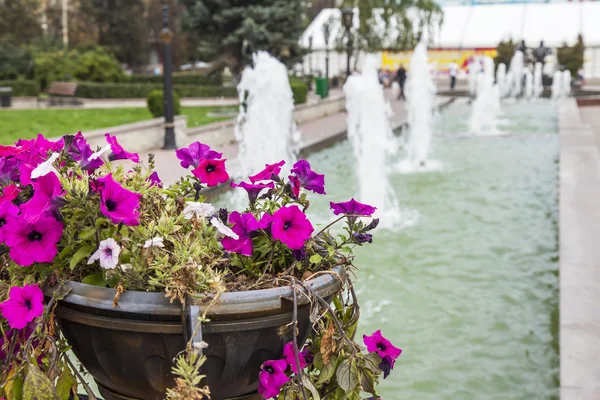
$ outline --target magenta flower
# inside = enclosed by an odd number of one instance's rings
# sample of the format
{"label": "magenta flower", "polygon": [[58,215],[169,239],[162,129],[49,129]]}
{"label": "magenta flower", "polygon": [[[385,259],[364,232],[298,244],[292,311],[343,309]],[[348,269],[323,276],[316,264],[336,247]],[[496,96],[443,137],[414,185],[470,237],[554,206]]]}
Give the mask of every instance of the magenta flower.
{"label": "magenta flower", "polygon": [[18,155],[25,151],[27,150],[19,147],[11,146],[0,145],[0,157],[13,157]]}
{"label": "magenta flower", "polygon": [[21,191],[22,190],[13,184],[7,186],[2,189],[2,195],[0,196],[0,200],[12,201],[16,199]]}
{"label": "magenta flower", "polygon": [[301,186],[306,189],[314,192],[320,194],[325,194],[324,183],[324,174],[317,174],[315,171],[311,170],[309,162],[305,160],[301,160],[295,163],[291,171],[292,175],[296,177],[299,181]]}
{"label": "magenta flower", "polygon": [[259,374],[259,383],[258,392],[266,399],[270,399],[278,396],[281,389],[290,379],[285,373],[287,366],[287,362],[284,360],[270,360],[262,364],[260,373]]}
{"label": "magenta flower", "polygon": [[383,337],[380,329],[370,336],[363,335],[363,340],[366,347],[369,352],[376,352],[381,358],[389,357],[393,362],[401,355],[402,351],[401,349],[395,347],[390,341]]}
{"label": "magenta flower", "polygon": [[31,175],[35,167],[34,167],[29,164],[25,163],[21,163],[18,168],[19,172],[19,179],[20,183],[24,186],[26,186],[32,183]]}
{"label": "magenta flower", "polygon": [[272,215],[265,213],[261,218],[259,222],[258,223],[258,228],[261,229],[266,230],[270,229],[270,227],[272,223]]}
{"label": "magenta flower", "polygon": [[271,229],[273,238],[279,240],[293,250],[298,250],[302,248],[311,235],[314,230],[313,226],[302,211],[296,205],[279,208],[273,215]]}
{"label": "magenta flower", "polygon": [[293,194],[296,199],[299,198],[300,195],[301,183],[297,176],[293,175],[290,175],[289,178],[290,182],[290,186]]}
{"label": "magenta flower", "polygon": [[253,214],[251,213],[240,214],[239,212],[235,211],[229,215],[229,223],[233,224],[232,230],[238,235],[238,239],[227,237],[222,238],[221,242],[225,250],[247,256],[252,256],[253,250],[253,244],[251,236],[250,238],[250,233],[259,229],[259,224]]}
{"label": "magenta flower", "polygon": [[29,140],[19,140],[15,145],[23,149],[23,151],[15,157],[25,163],[30,165],[34,168],[47,159],[50,152],[60,152],[64,147],[64,139],[61,139],[56,142],[48,141],[42,134],[38,134],[37,138]]}
{"label": "magenta flower", "polygon": [[281,170],[281,167],[286,163],[283,160],[274,164],[265,164],[265,169],[255,175],[249,177],[249,180],[253,183],[259,181],[268,180],[272,180],[273,175],[278,176]]}
{"label": "magenta flower", "polygon": [[111,147],[111,152],[108,157],[110,161],[121,160],[128,159],[136,163],[139,163],[140,159],[138,154],[134,153],[130,153],[124,150],[123,148],[118,142],[115,136],[111,136],[109,133],[105,134],[107,142]]}
{"label": "magenta flower", "polygon": [[376,207],[361,203],[352,198],[350,201],[337,203],[330,202],[330,207],[334,212],[335,215],[346,214],[344,215],[363,216],[370,216],[376,211]]}
{"label": "magenta flower", "polygon": [[100,207],[103,214],[107,217],[115,224],[123,223],[128,226],[135,226],[139,225],[140,211],[139,213],[140,201],[143,195],[132,192],[124,188],[112,178],[112,173],[102,178],[98,178],[98,182],[101,188],[100,193],[101,202]]}
{"label": "magenta flower", "polygon": [[43,304],[44,298],[42,291],[37,285],[26,285],[22,287],[12,286],[9,292],[9,299],[0,304],[0,310],[3,317],[7,320],[10,327],[14,329],[21,329],[26,328],[27,324],[43,314],[44,308]]}
{"label": "magenta flower", "polygon": [[163,186],[163,184],[156,171],[154,171],[147,179],[147,181],[151,182],[151,185],[149,186],[156,186],[160,188],[164,187]]}
{"label": "magenta flower", "polygon": [[4,186],[9,184],[13,181],[18,181],[19,179],[18,166],[19,168],[19,161],[13,158],[0,157],[0,185]]}
{"label": "magenta flower", "polygon": [[10,258],[17,264],[23,266],[29,266],[36,262],[41,263],[49,263],[53,261],[57,253],[57,244],[60,240],[63,232],[63,225],[53,217],[41,217],[34,223],[28,223],[22,219],[25,217],[22,215],[17,218],[8,218],[7,223],[3,229],[6,244],[10,250]]}
{"label": "magenta flower", "polygon": [[4,243],[5,239],[4,228],[7,223],[10,219],[16,219],[19,213],[19,208],[12,203],[11,200],[6,199],[2,199],[0,202],[0,243]]}
{"label": "magenta flower", "polygon": [[68,152],[73,160],[80,162],[80,167],[85,171],[93,171],[100,167],[104,164],[103,160],[99,157],[95,159],[89,160],[90,157],[93,153],[89,145],[81,133],[82,132],[78,132],[75,136],[68,150]]}
{"label": "magenta flower", "polygon": [[214,159],[202,159],[197,168],[191,172],[199,179],[201,183],[205,184],[209,187],[217,186],[218,184],[227,182],[229,179],[229,175],[226,170],[225,165],[225,159],[216,160]]}
{"label": "magenta flower", "polygon": [[191,165],[196,169],[199,165],[200,161],[204,159],[212,160],[222,158],[222,153],[211,150],[209,146],[198,142],[193,143],[187,148],[180,149],[176,151],[176,155],[179,160],[182,167],[188,169]]}
{"label": "magenta flower", "polygon": [[[284,348],[284,357],[287,363],[291,368],[292,371],[297,374],[298,372],[296,365],[296,360],[293,347],[293,343],[291,342],[286,344]],[[309,350],[305,349],[305,350],[299,352],[298,358],[300,365],[300,369],[302,370],[307,367],[309,363],[307,359],[309,355]]]}
{"label": "magenta flower", "polygon": [[63,189],[57,176],[53,172],[36,179],[33,183],[34,193],[33,197],[26,203],[20,206],[21,211],[25,216],[25,222],[34,223],[42,217],[46,215],[50,215],[57,209],[56,202],[52,201],[63,194]]}
{"label": "magenta flower", "polygon": [[230,186],[233,188],[241,187],[247,191],[250,203],[254,203],[258,197],[261,191],[265,189],[270,189],[274,188],[274,182],[264,183],[250,183],[242,182],[238,184],[231,182]]}

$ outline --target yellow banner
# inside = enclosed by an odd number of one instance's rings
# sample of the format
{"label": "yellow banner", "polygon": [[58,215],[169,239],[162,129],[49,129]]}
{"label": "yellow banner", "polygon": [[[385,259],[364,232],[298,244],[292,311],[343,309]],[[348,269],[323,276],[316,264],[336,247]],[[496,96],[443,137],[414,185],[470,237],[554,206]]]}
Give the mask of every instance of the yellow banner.
{"label": "yellow banner", "polygon": [[[440,72],[447,72],[449,68],[449,63],[455,62],[460,69],[466,70],[469,60],[475,56],[488,56],[494,58],[497,54],[496,49],[483,48],[479,49],[428,49],[429,62],[437,64],[437,70]],[[400,52],[394,53],[387,51],[382,51],[382,70],[396,71],[402,64],[406,70],[409,70],[410,62],[413,52]]]}

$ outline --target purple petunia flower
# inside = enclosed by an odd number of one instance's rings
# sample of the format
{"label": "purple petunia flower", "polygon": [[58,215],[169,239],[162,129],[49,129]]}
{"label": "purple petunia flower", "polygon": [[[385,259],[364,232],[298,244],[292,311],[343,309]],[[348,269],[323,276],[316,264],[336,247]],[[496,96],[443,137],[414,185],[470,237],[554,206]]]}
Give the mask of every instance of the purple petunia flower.
{"label": "purple petunia flower", "polygon": [[53,172],[36,179],[33,183],[34,193],[33,197],[26,203],[20,206],[20,210],[25,216],[25,222],[34,223],[44,216],[53,214],[59,203],[53,202],[53,200],[63,194],[63,189],[57,176]]}
{"label": "purple petunia flower", "polygon": [[290,175],[289,177],[291,190],[295,198],[298,199],[300,195],[301,183],[298,177],[294,175]]}
{"label": "purple petunia flower", "polygon": [[13,181],[18,181],[19,177],[18,169],[19,165],[19,161],[13,158],[0,157],[0,185],[3,186],[10,184]]}
{"label": "purple petunia flower", "polygon": [[90,160],[90,156],[92,156],[93,152],[91,148],[81,133],[82,132],[78,132],[73,139],[68,151],[74,161],[80,162],[80,167],[85,171],[93,171],[100,167],[104,164],[103,160],[100,157]]}
{"label": "purple petunia flower", "polygon": [[187,148],[180,149],[176,151],[176,155],[179,160],[182,167],[187,169],[191,166],[197,168],[200,162],[204,159],[209,159],[209,160],[222,158],[222,153],[217,152],[213,150],[207,145],[197,142],[193,143]]}
{"label": "purple petunia flower", "polygon": [[379,366],[379,369],[383,372],[385,380],[389,375],[391,371],[394,367],[395,362],[388,356],[384,356],[386,357],[383,357],[381,362]]}
{"label": "purple petunia flower", "polygon": [[292,175],[290,176],[295,176],[299,181],[301,186],[306,189],[314,192],[318,194],[325,194],[324,183],[324,175],[316,173],[315,171],[311,170],[309,162],[305,160],[301,160],[295,163],[291,171]]}
{"label": "purple petunia flower", "polygon": [[163,186],[163,184],[156,171],[154,171],[147,179],[147,181],[151,182],[151,185],[149,186],[156,186],[160,188],[164,187]]}
{"label": "purple petunia flower", "polygon": [[124,150],[122,146],[117,142],[116,136],[112,136],[107,133],[105,135],[107,142],[111,147],[111,152],[108,157],[110,161],[121,160],[127,159],[132,161],[139,164],[140,159],[138,154],[134,153],[130,153]]}
{"label": "purple petunia flower", "polygon": [[260,373],[259,374],[259,383],[258,392],[266,399],[270,399],[278,396],[281,389],[290,379],[285,373],[287,366],[287,362],[284,360],[270,360],[262,364]]}
{"label": "purple petunia flower", "polygon": [[2,199],[0,202],[0,243],[4,243],[5,239],[4,228],[9,219],[16,219],[19,213],[19,208],[13,204],[10,200],[6,199]]}
{"label": "purple petunia flower", "polygon": [[42,291],[37,285],[26,285],[22,287],[12,286],[9,292],[9,299],[0,304],[0,311],[2,315],[7,321],[10,327],[14,329],[21,329],[26,328],[27,324],[43,314],[44,308],[43,302],[44,298]]}
{"label": "purple petunia flower", "polygon": [[233,224],[232,230],[238,235],[238,239],[227,237],[222,238],[221,242],[225,250],[247,256],[252,256],[253,250],[253,245],[250,233],[259,229],[259,224],[252,213],[239,214],[236,210],[229,215],[229,223]]}
{"label": "purple petunia flower", "polygon": [[376,207],[361,203],[352,198],[350,201],[337,203],[330,202],[330,207],[333,211],[335,215],[346,214],[344,215],[365,216],[370,216],[376,211]]}
{"label": "purple petunia flower", "polygon": [[279,240],[293,250],[298,250],[304,247],[305,242],[309,239],[314,229],[312,225],[305,215],[296,205],[279,208],[273,215],[271,229],[273,238]]}
{"label": "purple petunia flower", "polygon": [[258,197],[261,191],[265,189],[270,189],[274,188],[274,182],[264,183],[254,183],[254,184],[243,182],[236,184],[233,182],[229,185],[233,188],[241,187],[247,191],[250,203],[254,203]]}
{"label": "purple petunia flower", "polygon": [[17,264],[23,266],[29,266],[36,262],[43,263],[49,263],[53,261],[57,253],[57,244],[60,240],[63,232],[63,225],[53,217],[41,217],[34,223],[27,223],[22,215],[16,218],[8,218],[7,223],[3,229],[6,244],[10,251],[10,258]]}
{"label": "purple petunia flower", "polygon": [[363,340],[366,347],[369,352],[376,352],[381,358],[389,357],[393,362],[401,355],[402,351],[401,349],[395,347],[390,341],[383,337],[380,329],[370,336],[363,335]]}
{"label": "purple petunia flower", "polygon": [[281,170],[281,167],[286,163],[283,160],[279,162],[274,164],[265,164],[265,169],[258,173],[249,177],[249,180],[253,183],[258,182],[256,181],[272,180],[273,175],[278,176]]}
{"label": "purple petunia flower", "polygon": [[296,261],[303,261],[307,259],[307,255],[306,250],[304,247],[298,250],[294,250],[292,251],[292,255]]}
{"label": "purple petunia flower", "polygon": [[216,159],[202,159],[197,168],[191,172],[199,179],[201,183],[205,184],[209,187],[217,186],[218,184],[227,182],[229,179],[229,175],[225,167],[225,163],[226,159],[214,160]]}
{"label": "purple petunia flower", "polygon": [[[293,347],[293,343],[291,342],[284,346],[284,357],[287,363],[291,368],[292,371],[297,374],[298,372],[296,365],[296,360]],[[300,369],[302,370],[308,366],[309,364],[306,358],[308,350],[299,351],[299,355],[298,359],[300,364]]]}
{"label": "purple petunia flower", "polygon": [[128,226],[135,226],[139,225],[140,212],[139,214],[140,201],[143,195],[132,192],[124,188],[117,182],[113,178],[111,173],[103,178],[99,178],[98,181],[101,186],[100,192],[101,202],[100,206],[102,213],[106,216],[115,224],[123,223]]}
{"label": "purple petunia flower", "polygon": [[359,244],[368,243],[372,243],[372,236],[371,234],[361,233],[352,233],[355,243]]}

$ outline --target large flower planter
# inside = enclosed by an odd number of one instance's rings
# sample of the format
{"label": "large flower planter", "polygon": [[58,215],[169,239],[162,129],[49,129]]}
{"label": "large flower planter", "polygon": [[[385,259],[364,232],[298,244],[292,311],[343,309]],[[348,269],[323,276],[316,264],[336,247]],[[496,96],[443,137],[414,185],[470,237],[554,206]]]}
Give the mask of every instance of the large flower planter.
{"label": "large flower planter", "polygon": [[[190,334],[189,312],[194,306],[183,307],[179,302],[172,303],[160,293],[126,291],[121,296],[116,307],[112,308],[115,290],[71,282],[66,285],[70,293],[57,304],[56,313],[60,327],[77,357],[94,378],[101,394],[106,400],[123,399],[158,400],[164,398],[166,390],[175,383],[171,371],[173,359],[184,349]],[[208,357],[202,371],[207,377],[204,383],[210,386],[212,400],[239,398],[251,398],[257,391],[260,366],[266,360],[282,358],[284,345],[291,340],[291,330],[288,326],[292,320],[293,300],[292,288],[287,287],[223,294],[216,305],[210,307],[207,315],[211,322],[202,323],[201,338],[210,345],[202,351]],[[345,280],[344,270],[339,268],[336,275],[325,274],[305,283],[323,297],[329,298],[341,289],[340,275]],[[311,329],[309,318],[310,307],[305,296],[298,295],[298,319],[299,341],[304,343]],[[197,304],[196,313],[203,313],[209,303]]]}

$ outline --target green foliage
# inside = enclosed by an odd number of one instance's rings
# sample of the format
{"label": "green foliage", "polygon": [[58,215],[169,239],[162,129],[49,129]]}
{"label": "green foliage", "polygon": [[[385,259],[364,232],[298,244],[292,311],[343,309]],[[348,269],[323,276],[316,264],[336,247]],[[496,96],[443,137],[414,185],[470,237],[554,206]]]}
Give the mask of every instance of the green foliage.
{"label": "green foliage", "polygon": [[[218,86],[222,85],[222,76],[219,72],[211,75],[203,74],[174,74],[172,78],[173,84],[188,85],[213,86]],[[163,80],[163,76],[161,75],[153,76],[155,75],[132,75],[126,80],[131,83],[147,83],[162,84]]]}
{"label": "green foliage", "polygon": [[18,80],[10,80],[0,81],[0,87],[11,87],[13,91],[13,96],[37,96],[39,93],[39,87],[37,82],[32,80],[16,79]]}
{"label": "green foliage", "polygon": [[585,45],[584,44],[583,37],[580,33],[578,36],[576,44],[573,46],[568,46],[566,43],[561,47],[557,49],[557,54],[558,64],[564,66],[565,70],[569,70],[572,76],[576,77],[579,70],[583,66],[584,62]]}
{"label": "green foliage", "polygon": [[291,64],[299,60],[305,52],[300,47],[298,41],[303,32],[302,18],[304,9],[302,0],[257,0],[250,3],[245,0],[182,0],[188,10],[186,22],[187,28],[195,32],[201,41],[200,48],[207,57],[214,58],[213,65],[215,69],[221,69],[228,65],[234,76],[239,76],[244,66],[249,64],[251,60],[251,53],[261,50],[266,50],[286,63]]}
{"label": "green foliage", "polygon": [[497,47],[497,54],[494,60],[496,68],[499,64],[503,63],[508,67],[510,64],[511,60],[515,53],[515,49],[517,45],[517,42],[513,42],[510,38],[509,40],[500,42]]}
{"label": "green foliage", "polygon": [[22,399],[25,400],[59,400],[56,389],[50,380],[39,368],[35,363],[29,363],[29,370],[24,381]]}
{"label": "green foliage", "polygon": [[291,82],[290,85],[293,93],[294,99],[294,103],[297,104],[302,104],[306,103],[308,94],[308,87],[305,83],[301,82]]}
{"label": "green foliage", "polygon": [[[147,106],[150,112],[154,118],[162,117],[165,113],[164,106],[164,91],[157,89],[150,92],[147,97]],[[181,110],[180,99],[177,93],[174,92],[173,95],[174,111],[174,115],[180,115]]]}
{"label": "green foliage", "polygon": [[37,53],[34,57],[35,63],[35,79],[43,92],[47,89],[51,82],[56,81],[70,81],[74,79],[73,75],[76,65],[77,53],[74,51],[69,51],[60,50],[56,51],[53,51]]}
{"label": "green foliage", "polygon": [[35,39],[42,35],[42,29],[40,23],[41,20],[40,15],[41,5],[40,0],[10,0],[6,1],[0,1],[0,42],[9,43],[17,46],[31,43]]}
{"label": "green foliage", "polygon": [[124,80],[125,76],[119,63],[116,58],[101,47],[97,47],[79,55],[74,71],[74,76],[77,80],[97,82],[119,82]]}
{"label": "green foliage", "polygon": [[[140,83],[136,84],[130,83],[118,83],[120,84],[107,83],[79,82],[77,89],[77,97],[86,98],[146,98],[151,91],[162,88],[161,84]],[[237,97],[237,92],[236,88],[213,86],[183,85],[174,85],[174,90],[178,93],[180,97],[197,97],[201,98],[208,97]]]}
{"label": "green foliage", "polygon": [[12,45],[13,44],[0,44],[0,80],[11,80],[19,78],[30,79],[33,77],[34,64],[31,54],[23,48]]}

